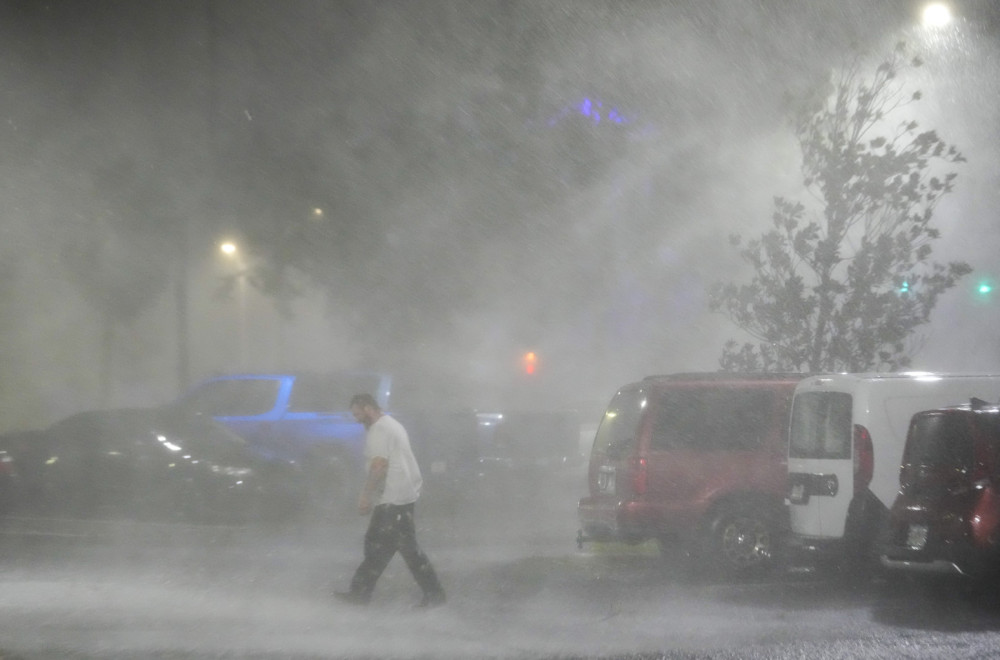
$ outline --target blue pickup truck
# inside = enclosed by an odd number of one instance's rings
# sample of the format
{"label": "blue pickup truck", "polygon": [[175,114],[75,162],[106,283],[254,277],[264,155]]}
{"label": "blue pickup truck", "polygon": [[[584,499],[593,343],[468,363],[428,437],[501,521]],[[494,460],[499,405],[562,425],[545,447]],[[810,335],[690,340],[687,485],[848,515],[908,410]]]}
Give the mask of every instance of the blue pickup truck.
{"label": "blue pickup truck", "polygon": [[353,419],[348,407],[351,395],[361,392],[373,394],[383,408],[395,416],[407,427],[414,451],[425,473],[425,490],[449,490],[475,471],[478,454],[476,439],[477,420],[474,411],[392,410],[392,377],[386,374],[359,372],[329,373],[236,374],[213,377],[196,385],[174,404],[187,411],[211,416],[244,438],[255,452],[270,460],[279,460],[298,465],[307,482],[312,506],[319,512],[330,514],[352,510],[363,474],[364,428]]}

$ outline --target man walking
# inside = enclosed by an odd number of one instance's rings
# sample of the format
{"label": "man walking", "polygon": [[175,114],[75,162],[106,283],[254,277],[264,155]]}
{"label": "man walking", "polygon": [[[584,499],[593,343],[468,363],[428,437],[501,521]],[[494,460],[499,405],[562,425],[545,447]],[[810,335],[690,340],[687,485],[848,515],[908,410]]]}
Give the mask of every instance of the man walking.
{"label": "man walking", "polygon": [[417,607],[435,607],[445,603],[445,595],[432,565],[417,543],[414,520],[414,507],[422,485],[422,476],[411,448],[406,430],[397,420],[383,413],[374,397],[369,394],[357,394],[351,398],[350,409],[356,420],[366,427],[365,452],[368,467],[367,478],[359,498],[360,515],[372,514],[364,540],[364,559],[354,575],[348,592],[335,592],[336,597],[351,604],[364,605],[370,601],[376,582],[396,552],[401,554],[424,595]]}

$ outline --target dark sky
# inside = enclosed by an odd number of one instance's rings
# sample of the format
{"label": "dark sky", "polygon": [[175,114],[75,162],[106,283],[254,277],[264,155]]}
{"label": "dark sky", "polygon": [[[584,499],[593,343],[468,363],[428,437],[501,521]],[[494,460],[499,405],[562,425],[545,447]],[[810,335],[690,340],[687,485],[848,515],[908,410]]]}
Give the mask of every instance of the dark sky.
{"label": "dark sky", "polygon": [[[273,337],[251,337],[256,368],[404,364],[418,372],[441,371],[445,380],[510,385],[523,350],[538,350],[549,386],[565,399],[606,397],[617,385],[648,370],[714,369],[722,341],[735,331],[705,312],[704,287],[734,269],[725,235],[766,229],[772,195],[795,191],[797,173],[784,99],[809,87],[856,48],[875,51],[914,34],[919,3],[906,1],[715,2],[0,2],[0,165],[7,209],[5,267],[10,271],[2,342],[39,393],[26,407],[46,412],[84,404],[98,369],[102,332],[94,301],[135,310],[110,344],[116,397],[176,388],[175,271],[189,273],[192,377],[236,368],[212,302],[219,275],[208,267],[220,235],[237,236],[257,267],[254,284],[267,293],[315,292],[308,308],[280,321],[284,349],[275,354]],[[996,17],[986,0],[960,4],[962,43],[949,45],[951,56],[994,66]]]}

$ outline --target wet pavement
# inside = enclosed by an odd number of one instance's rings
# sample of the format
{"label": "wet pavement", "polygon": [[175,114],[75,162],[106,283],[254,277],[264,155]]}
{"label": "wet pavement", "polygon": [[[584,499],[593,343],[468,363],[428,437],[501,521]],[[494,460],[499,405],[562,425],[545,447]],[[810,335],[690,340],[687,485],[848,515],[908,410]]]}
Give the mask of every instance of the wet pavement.
{"label": "wet pavement", "polygon": [[428,611],[414,611],[420,593],[399,557],[392,561],[367,608],[352,607],[332,600],[331,590],[345,587],[360,558],[365,519],[305,520],[274,527],[222,527],[62,521],[9,521],[0,537],[0,658],[713,658],[990,657],[1000,645],[1000,607],[993,601],[926,584],[898,585],[803,570],[786,570],[754,580],[724,581],[694,570],[682,553],[664,558],[653,546],[593,545],[577,550],[572,505],[564,504],[550,508],[500,507],[429,508],[418,515],[418,537],[440,573],[449,595],[447,605]]}

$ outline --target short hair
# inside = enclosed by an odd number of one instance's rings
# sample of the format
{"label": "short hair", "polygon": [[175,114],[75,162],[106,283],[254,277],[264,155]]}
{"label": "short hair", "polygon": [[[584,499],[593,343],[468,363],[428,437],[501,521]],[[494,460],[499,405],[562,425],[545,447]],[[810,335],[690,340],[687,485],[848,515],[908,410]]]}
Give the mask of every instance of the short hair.
{"label": "short hair", "polygon": [[377,410],[380,410],[380,406],[376,400],[371,394],[365,393],[360,393],[353,396],[350,401],[349,407],[352,408],[356,406],[363,407],[367,407],[369,406]]}

